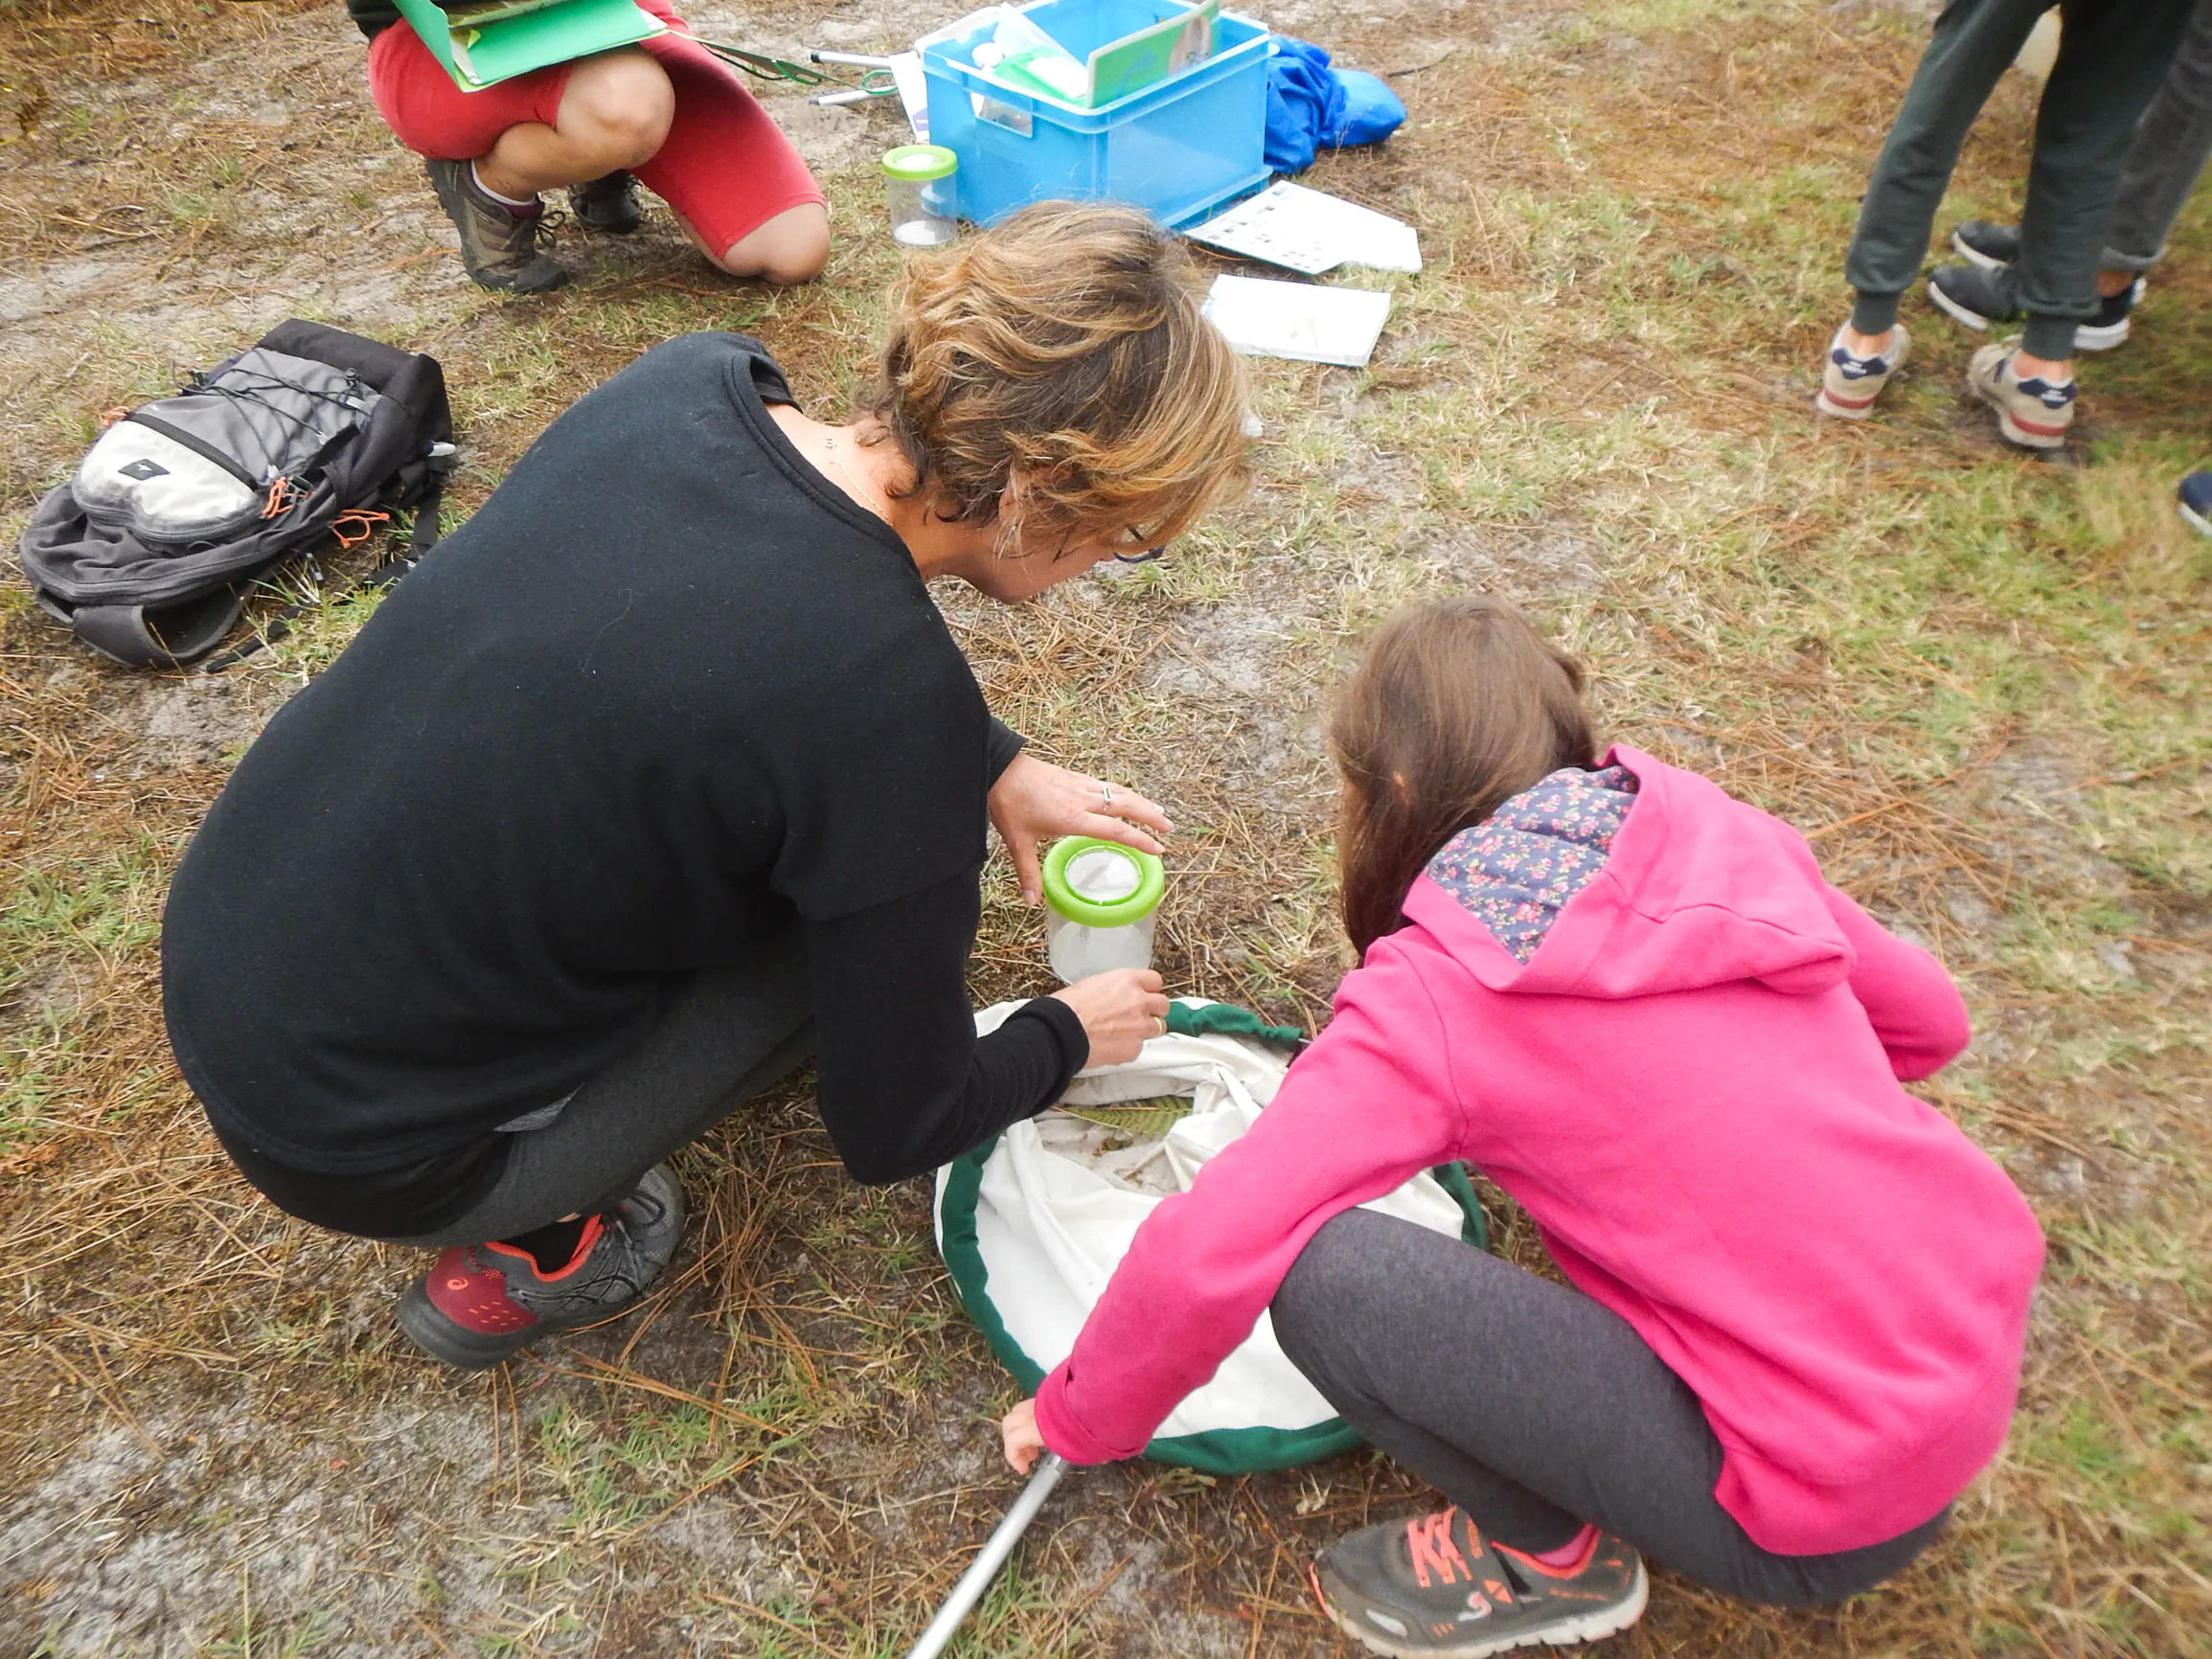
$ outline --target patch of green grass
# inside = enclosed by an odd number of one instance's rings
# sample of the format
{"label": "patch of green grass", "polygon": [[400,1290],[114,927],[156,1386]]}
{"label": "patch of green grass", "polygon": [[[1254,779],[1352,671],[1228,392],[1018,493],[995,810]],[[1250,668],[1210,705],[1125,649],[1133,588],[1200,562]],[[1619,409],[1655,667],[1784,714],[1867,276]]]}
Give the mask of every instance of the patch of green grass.
{"label": "patch of green grass", "polygon": [[0,1002],[20,989],[35,962],[59,957],[82,959],[95,966],[113,966],[158,939],[160,911],[167,883],[167,851],[151,838],[140,838],[95,862],[50,866],[35,863],[21,871],[0,905]]}
{"label": "patch of green grass", "polygon": [[1603,30],[1636,34],[1707,28],[1722,28],[1754,16],[1764,9],[1750,0],[1609,0],[1590,10],[1589,21]]}
{"label": "patch of green grass", "polygon": [[215,199],[211,193],[171,189],[165,193],[162,199],[163,211],[180,226],[193,227],[203,225],[212,220],[215,211]]}
{"label": "patch of green grass", "polygon": [[[0,1145],[30,1137],[61,1122],[65,1108],[85,1099],[89,1072],[106,1060],[100,996],[109,977],[134,966],[155,947],[171,857],[161,839],[142,834],[94,861],[42,860],[15,869],[11,885],[0,890]],[[158,1066],[141,1063],[118,1074],[109,1068],[99,1096],[110,1117],[160,1094],[164,1081]]]}
{"label": "patch of green grass", "polygon": [[310,1659],[311,1655],[327,1649],[340,1621],[333,1610],[317,1611],[299,1619],[270,1618],[253,1608],[250,1567],[240,1574],[240,1610],[226,1633],[212,1640],[196,1651],[206,1659]]}

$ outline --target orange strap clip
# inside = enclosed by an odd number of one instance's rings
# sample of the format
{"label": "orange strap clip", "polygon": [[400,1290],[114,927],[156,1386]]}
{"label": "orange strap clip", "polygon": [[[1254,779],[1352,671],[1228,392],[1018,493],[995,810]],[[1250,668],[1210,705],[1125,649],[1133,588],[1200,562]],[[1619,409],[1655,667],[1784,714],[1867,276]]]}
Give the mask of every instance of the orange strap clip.
{"label": "orange strap clip", "polygon": [[341,547],[350,549],[367,540],[379,525],[388,524],[391,517],[387,512],[356,509],[339,514],[332,522],[331,528]]}
{"label": "orange strap clip", "polygon": [[279,474],[270,484],[267,503],[260,516],[264,520],[280,516],[297,503],[298,494],[287,476]]}

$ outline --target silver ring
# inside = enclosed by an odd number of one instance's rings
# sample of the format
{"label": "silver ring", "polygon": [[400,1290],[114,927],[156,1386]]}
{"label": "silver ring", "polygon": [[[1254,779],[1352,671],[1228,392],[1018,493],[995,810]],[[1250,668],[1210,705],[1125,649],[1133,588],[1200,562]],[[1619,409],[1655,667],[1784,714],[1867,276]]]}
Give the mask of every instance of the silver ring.
{"label": "silver ring", "polygon": [[1101,784],[1102,806],[1110,806],[1112,801],[1111,785]]}

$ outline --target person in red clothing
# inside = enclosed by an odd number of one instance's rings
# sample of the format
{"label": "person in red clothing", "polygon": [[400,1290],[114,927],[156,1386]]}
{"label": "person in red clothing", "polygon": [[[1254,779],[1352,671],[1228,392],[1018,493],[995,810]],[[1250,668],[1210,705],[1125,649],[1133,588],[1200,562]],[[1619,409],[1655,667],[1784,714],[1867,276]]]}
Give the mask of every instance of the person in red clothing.
{"label": "person in red clothing", "polygon": [[[1824,881],[1802,835],[1706,781],[1624,745],[1600,756],[1581,698],[1581,670],[1508,605],[1469,598],[1413,606],[1380,629],[1334,716],[1331,739],[1343,779],[1342,906],[1361,965],[1341,983],[1333,1016],[1253,1128],[1148,1218],[1063,1364],[1002,1425],[1008,1461],[1022,1470],[1046,1447],[1078,1464],[1128,1457],[1268,1311],[1281,1347],[1351,1424],[1449,1498],[1442,1511],[1353,1533],[1317,1562],[1315,1590],[1341,1627],[1380,1653],[1472,1655],[1609,1635],[1641,1614],[1647,1555],[1721,1592],[1784,1606],[1836,1602],[1897,1573],[1935,1537],[1950,1502],[2000,1447],[2014,1405],[2042,1238],[2019,1192],[1954,1125],[1899,1085],[1936,1073],[1970,1040],[1964,1002],[1940,966]],[[1471,1162],[1530,1215],[1564,1285],[1446,1237],[1357,1207],[1453,1158]]]}
{"label": "person in red clothing", "polygon": [[784,284],[810,282],[827,263],[830,243],[827,199],[795,148],[731,70],[690,37],[689,27],[665,0],[638,0],[668,31],[641,42],[464,92],[421,42],[391,0],[347,0],[350,14],[370,41],[368,71],[372,98],[394,134],[423,158],[432,185],[458,232],[468,276],[485,287],[525,293],[556,288],[569,274],[539,247],[543,192],[566,187],[576,220],[596,233],[626,235],[642,223],[636,189],[640,182],[664,199],[708,261],[732,275]]}

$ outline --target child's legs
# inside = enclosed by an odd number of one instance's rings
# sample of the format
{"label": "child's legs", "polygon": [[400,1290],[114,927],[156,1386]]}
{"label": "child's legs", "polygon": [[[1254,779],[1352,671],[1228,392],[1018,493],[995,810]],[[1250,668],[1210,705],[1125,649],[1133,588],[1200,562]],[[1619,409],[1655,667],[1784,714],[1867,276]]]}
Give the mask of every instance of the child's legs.
{"label": "child's legs", "polygon": [[1587,1520],[1703,1584],[1746,1600],[1787,1605],[1821,1605],[1871,1586],[1900,1570],[1935,1535],[1941,1518],[1882,1545],[1819,1557],[1779,1557],[1758,1547],[1713,1497],[1722,1453],[1695,1396],[1623,1320],[1592,1300],[1438,1233],[1367,1212],[1351,1211],[1327,1223],[1297,1260],[1270,1308],[1275,1332],[1288,1355],[1363,1437],[1440,1488],[1490,1536],[1533,1552],[1562,1544]]}
{"label": "child's legs", "polygon": [[1863,332],[1880,335],[1895,322],[1897,299],[1914,281],[1927,253],[1932,225],[1968,130],[2050,0],[1951,0],[1935,22],[1933,36],[1914,75],[1868,184],[1845,266],[1846,279],[1859,295],[1852,324]]}
{"label": "child's legs", "polygon": [[515,78],[470,94],[463,92],[422,46],[404,22],[380,32],[369,49],[371,95],[394,134],[418,154],[445,160],[476,160],[485,185],[518,199],[559,185],[585,182],[650,156],[664,139],[674,103],[666,75],[652,58],[633,48],[611,52]]}
{"label": "child's legs", "polygon": [[479,1202],[436,1233],[396,1241],[420,1246],[466,1245],[525,1234],[570,1216],[591,1214],[627,1194],[649,1169],[699,1137],[748,1099],[771,1086],[813,1053],[810,984],[796,929],[782,945],[741,966],[699,973],[680,987],[641,1046],[580,1087],[546,1127],[514,1133],[500,1178]]}
{"label": "child's legs", "polygon": [[2168,235],[2212,154],[2212,0],[2200,0],[2172,66],[2141,120],[2115,191],[2115,209],[2101,263],[2105,269],[2140,272],[2152,268],[2163,252]]}
{"label": "child's legs", "polygon": [[828,261],[829,238],[826,198],[797,150],[731,70],[692,41],[669,34],[644,43],[674,90],[674,114],[664,142],[650,161],[633,169],[641,182],[667,201],[709,260],[734,274],[787,284],[811,280]]}
{"label": "child's legs", "polygon": [[2114,192],[2141,116],[2165,76],[2195,0],[2133,0],[2124,5],[2100,2],[2063,6],[2060,52],[2041,99],[2029,183],[2020,227],[2020,298],[2029,318],[2021,348],[2032,355],[2062,360],[2071,355],[2074,324],[2096,310],[2095,277],[2114,205]]}
{"label": "child's legs", "polygon": [[483,185],[504,195],[520,198],[553,189],[585,183],[621,170],[633,170],[650,160],[664,144],[674,111],[674,93],[664,71],[649,55],[635,49],[623,49],[583,58],[570,65],[554,124],[527,123],[508,127],[476,165]]}

